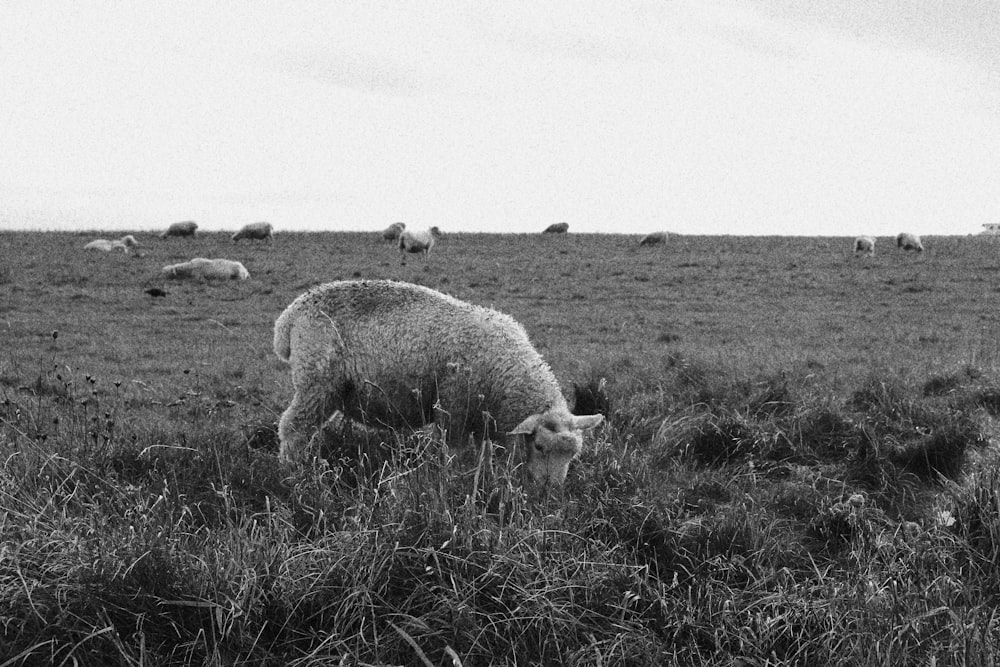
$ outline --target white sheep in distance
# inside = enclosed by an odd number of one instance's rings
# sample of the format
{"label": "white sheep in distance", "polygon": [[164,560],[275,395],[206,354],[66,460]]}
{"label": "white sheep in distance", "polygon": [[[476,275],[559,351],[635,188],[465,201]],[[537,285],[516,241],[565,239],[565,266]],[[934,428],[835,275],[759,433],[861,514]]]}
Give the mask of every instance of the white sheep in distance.
{"label": "white sheep in distance", "polygon": [[422,253],[426,256],[434,245],[436,238],[440,238],[442,234],[438,227],[434,226],[428,229],[418,230],[404,230],[399,234],[398,247],[401,257],[401,264],[406,265],[405,257],[407,253]]}
{"label": "white sheep in distance", "polygon": [[561,222],[559,223],[554,223],[548,226],[542,233],[567,233],[570,225],[566,222]]}
{"label": "white sheep in distance", "polygon": [[242,263],[232,260],[218,259],[195,258],[188,261],[163,267],[162,274],[167,278],[184,279],[188,278],[210,280],[227,280],[231,279],[244,280],[249,279],[249,273]]}
{"label": "white sheep in distance", "polygon": [[856,238],[854,242],[854,252],[856,256],[859,253],[864,253],[872,257],[874,254],[876,239],[870,236],[862,236]]}
{"label": "white sheep in distance", "polygon": [[234,243],[242,239],[255,240],[268,240],[273,241],[273,226],[268,222],[248,223],[230,237]]}
{"label": "white sheep in distance", "polygon": [[160,238],[177,237],[194,237],[197,229],[197,224],[192,221],[180,222],[172,223],[164,232],[160,234]]}
{"label": "white sheep in distance", "polygon": [[446,431],[449,444],[460,447],[473,435],[479,441],[501,434],[525,436],[526,468],[535,483],[562,485],[570,462],[582,450],[582,431],[600,425],[603,415],[572,415],[554,374],[532,345],[523,327],[508,315],[462,301],[426,287],[399,281],[337,281],[317,286],[295,299],[276,320],[273,344],[276,355],[290,364],[294,396],[279,421],[280,457],[285,463],[307,459],[319,427],[338,411],[366,428],[415,428],[432,423]]}
{"label": "white sheep in distance", "polygon": [[897,247],[907,251],[912,251],[922,252],[924,249],[920,238],[918,235],[904,232],[897,235]]}
{"label": "white sheep in distance", "polygon": [[98,250],[106,252],[110,252],[117,249],[121,249],[126,254],[130,253],[132,248],[138,247],[140,245],[136,240],[133,235],[126,235],[117,240],[112,240],[98,239],[91,241],[84,246],[84,249],[91,250]]}
{"label": "white sheep in distance", "polygon": [[396,241],[405,229],[405,223],[401,222],[395,222],[390,225],[381,232],[381,236],[383,240]]}
{"label": "white sheep in distance", "polygon": [[665,244],[668,239],[668,232],[662,231],[658,231],[646,235],[640,242],[640,246],[651,246]]}

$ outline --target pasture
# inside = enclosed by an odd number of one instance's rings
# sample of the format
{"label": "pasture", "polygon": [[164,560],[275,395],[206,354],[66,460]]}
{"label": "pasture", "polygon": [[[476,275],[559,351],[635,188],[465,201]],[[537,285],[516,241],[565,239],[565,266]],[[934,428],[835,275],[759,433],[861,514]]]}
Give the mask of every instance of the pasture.
{"label": "pasture", "polygon": [[[1000,396],[1000,240],[989,237],[929,237],[923,253],[904,253],[880,237],[874,257],[853,257],[853,238],[671,237],[665,245],[639,248],[640,235],[446,234],[428,256],[400,256],[378,233],[281,233],[270,243],[233,243],[224,232],[168,240],[137,232],[138,254],[84,252],[87,240],[121,234],[0,233],[0,664],[186,665],[271,664],[637,665],[658,664],[992,664],[1000,655],[996,609],[1000,586],[1000,489],[994,467]],[[538,499],[522,491],[513,451],[488,472],[473,453],[450,453],[426,433],[395,434],[387,461],[331,454],[307,471],[287,471],[277,463],[274,423],[291,398],[289,373],[270,350],[273,321],[298,294],[321,281],[386,277],[418,283],[509,313],[522,323],[573,401],[573,385],[608,379],[608,423],[588,438],[561,494]],[[251,273],[245,282],[164,281],[159,269],[194,257],[238,259]]]}

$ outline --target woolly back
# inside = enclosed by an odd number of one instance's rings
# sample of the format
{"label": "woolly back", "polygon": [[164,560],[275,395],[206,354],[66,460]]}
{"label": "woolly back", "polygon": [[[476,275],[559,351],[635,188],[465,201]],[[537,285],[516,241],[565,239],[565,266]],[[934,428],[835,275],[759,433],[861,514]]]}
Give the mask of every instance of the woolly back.
{"label": "woolly back", "polygon": [[[419,376],[430,368],[450,368],[468,378],[470,390],[484,395],[484,403],[501,427],[511,427],[528,415],[520,413],[527,409],[535,411],[564,406],[565,402],[554,374],[532,345],[524,328],[510,316],[491,309],[465,302],[427,287],[401,282],[378,280],[374,281],[341,281],[318,286],[297,298],[278,319],[275,328],[274,348],[279,357],[288,360],[290,353],[290,331],[299,317],[316,317],[333,324],[343,345],[356,356],[377,355],[390,361],[401,375]],[[511,414],[504,414],[509,405]]]}

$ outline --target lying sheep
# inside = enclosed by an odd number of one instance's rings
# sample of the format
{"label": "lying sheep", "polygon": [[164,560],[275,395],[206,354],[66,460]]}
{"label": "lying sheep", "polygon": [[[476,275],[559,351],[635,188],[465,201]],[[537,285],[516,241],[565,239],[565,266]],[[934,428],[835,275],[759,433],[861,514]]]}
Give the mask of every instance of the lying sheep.
{"label": "lying sheep", "polygon": [[647,234],[641,241],[639,246],[649,246],[665,244],[668,239],[668,232],[660,231]]}
{"label": "lying sheep", "polygon": [[273,226],[268,222],[248,223],[230,237],[234,243],[242,239],[255,240],[268,240],[273,241]]}
{"label": "lying sheep", "polygon": [[548,226],[542,233],[567,233],[569,226],[567,222],[562,222],[558,223],[554,223]]}
{"label": "lying sheep", "polygon": [[901,233],[897,235],[897,247],[907,251],[912,251],[922,252],[924,249],[920,238],[918,235],[909,233]]}
{"label": "lying sheep", "polygon": [[405,228],[405,223],[401,222],[394,222],[381,232],[381,236],[383,240],[388,240],[393,241],[397,240]]}
{"label": "lying sheep", "polygon": [[438,227],[434,226],[424,230],[404,230],[399,234],[398,247],[401,257],[401,264],[406,265],[405,257],[407,253],[422,253],[426,256],[435,244],[435,239],[441,237],[441,233]]}
{"label": "lying sheep", "polygon": [[854,252],[856,256],[859,253],[864,253],[870,256],[874,256],[875,243],[876,241],[874,237],[868,236],[862,236],[855,239],[854,246]]}
{"label": "lying sheep", "polygon": [[279,422],[280,457],[285,463],[305,459],[320,426],[337,411],[365,427],[404,428],[435,424],[446,431],[449,444],[463,445],[471,433],[478,441],[501,434],[525,436],[526,468],[537,483],[559,485],[564,481],[570,460],[582,450],[582,430],[594,428],[604,419],[602,415],[572,416],[552,371],[531,344],[523,327],[508,315],[462,301],[426,287],[399,281],[339,281],[315,287],[292,302],[275,322],[273,346],[276,355],[290,364],[294,396]]}
{"label": "lying sheep", "polygon": [[126,254],[130,253],[132,248],[138,247],[140,245],[132,235],[126,235],[120,238],[122,239],[114,240],[96,239],[86,244],[83,249],[94,250],[98,250],[106,252],[110,252],[117,249],[121,249]]}
{"label": "lying sheep", "polygon": [[185,221],[171,224],[160,236],[160,238],[175,237],[194,237],[197,229],[197,224],[192,221]]}
{"label": "lying sheep", "polygon": [[242,263],[232,260],[218,259],[195,258],[185,262],[166,266],[161,270],[165,277],[180,279],[191,278],[209,280],[227,280],[232,279],[245,280],[249,278],[249,273]]}

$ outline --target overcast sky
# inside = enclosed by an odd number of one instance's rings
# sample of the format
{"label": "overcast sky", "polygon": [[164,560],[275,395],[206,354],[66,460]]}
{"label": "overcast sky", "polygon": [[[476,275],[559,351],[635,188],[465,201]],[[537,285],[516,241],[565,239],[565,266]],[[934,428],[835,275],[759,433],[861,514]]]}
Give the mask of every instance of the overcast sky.
{"label": "overcast sky", "polygon": [[205,229],[233,229],[250,221],[270,220],[277,229],[374,230],[399,219],[412,226],[438,225],[445,231],[534,231],[567,220],[571,231],[760,234],[968,234],[1000,219],[1000,3],[995,0],[677,0],[594,2],[222,2],[112,3],[3,0],[0,4],[0,228],[150,230],[191,218]]}

